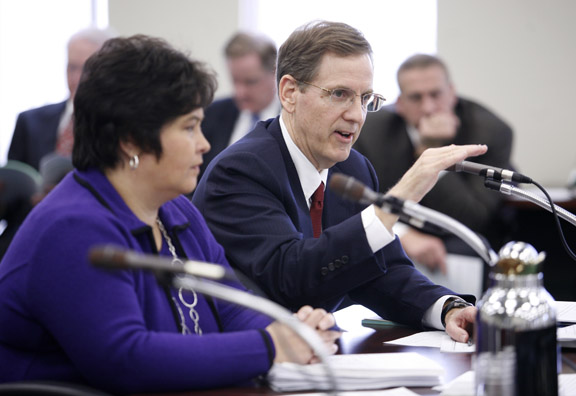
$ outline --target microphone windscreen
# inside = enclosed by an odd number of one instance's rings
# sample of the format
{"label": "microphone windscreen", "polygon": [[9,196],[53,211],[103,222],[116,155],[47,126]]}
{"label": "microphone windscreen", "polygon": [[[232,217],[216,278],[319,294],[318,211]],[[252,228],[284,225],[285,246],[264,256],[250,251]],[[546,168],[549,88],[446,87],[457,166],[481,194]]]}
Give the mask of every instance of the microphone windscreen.
{"label": "microphone windscreen", "polygon": [[89,252],[89,259],[92,264],[99,267],[108,268],[128,268],[129,266],[126,259],[126,253],[125,249],[112,245],[94,246]]}
{"label": "microphone windscreen", "polygon": [[364,192],[365,188],[364,184],[358,181],[352,177],[339,173],[334,173],[331,177],[329,181],[329,188],[337,194],[341,196],[342,198],[357,202],[364,200]]}

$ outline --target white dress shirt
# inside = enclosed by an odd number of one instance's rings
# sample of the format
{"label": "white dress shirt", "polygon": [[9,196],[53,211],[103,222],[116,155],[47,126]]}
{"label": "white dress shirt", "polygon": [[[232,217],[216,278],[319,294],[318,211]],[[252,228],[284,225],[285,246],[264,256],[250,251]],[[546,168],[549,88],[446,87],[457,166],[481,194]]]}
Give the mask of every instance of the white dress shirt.
{"label": "white dress shirt", "polygon": [[[241,111],[237,120],[236,121],[235,126],[230,138],[228,145],[232,144],[247,134],[254,128],[255,124],[253,113],[247,110]],[[258,120],[265,120],[276,117],[280,112],[281,107],[278,99],[276,98],[265,108],[259,112]]]}

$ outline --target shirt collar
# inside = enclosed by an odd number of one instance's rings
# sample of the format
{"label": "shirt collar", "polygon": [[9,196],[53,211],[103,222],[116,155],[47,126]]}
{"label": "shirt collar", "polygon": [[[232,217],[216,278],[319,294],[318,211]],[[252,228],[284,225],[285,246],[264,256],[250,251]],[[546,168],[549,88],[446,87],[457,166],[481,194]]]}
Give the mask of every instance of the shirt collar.
{"label": "shirt collar", "polygon": [[322,181],[325,188],[327,183],[328,169],[323,169],[322,171],[318,172],[314,166],[297,146],[292,139],[284,122],[282,116],[280,116],[280,123],[282,134],[292,160],[295,166],[304,195],[309,207],[310,205],[310,200],[313,194]]}
{"label": "shirt collar", "polygon": [[421,138],[419,132],[416,127],[413,126],[409,124],[407,124],[406,129],[409,137],[413,146],[414,147],[418,147],[420,144]]}
{"label": "shirt collar", "polygon": [[[279,100],[275,97],[273,101],[266,107],[257,113],[260,120],[266,120],[270,118],[274,118],[279,115],[281,108]],[[249,120],[253,119],[252,118],[252,112],[248,110],[240,110],[240,117],[244,117]]]}
{"label": "shirt collar", "polygon": [[60,121],[58,128],[59,133],[61,133],[67,126],[70,121],[71,118],[74,110],[73,107],[73,102],[70,98],[66,103],[65,108],[61,116]]}

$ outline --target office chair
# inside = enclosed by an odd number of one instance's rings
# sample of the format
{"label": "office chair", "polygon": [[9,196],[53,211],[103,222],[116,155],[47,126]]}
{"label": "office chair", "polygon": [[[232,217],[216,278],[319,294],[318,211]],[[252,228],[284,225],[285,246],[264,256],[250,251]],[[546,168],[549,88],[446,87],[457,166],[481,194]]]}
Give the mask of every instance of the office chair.
{"label": "office chair", "polygon": [[33,206],[32,199],[39,190],[41,179],[40,174],[32,167],[24,163],[9,160],[4,167],[0,167],[0,259],[2,258],[11,241],[17,230]]}
{"label": "office chair", "polygon": [[0,203],[5,206],[12,204],[21,200],[27,200],[38,191],[42,180],[40,173],[30,166],[19,161],[9,160],[4,166],[0,167]]}
{"label": "office chair", "polygon": [[76,384],[54,381],[22,381],[24,382],[5,383],[0,385],[0,395],[21,396],[110,396],[110,394],[85,386]]}

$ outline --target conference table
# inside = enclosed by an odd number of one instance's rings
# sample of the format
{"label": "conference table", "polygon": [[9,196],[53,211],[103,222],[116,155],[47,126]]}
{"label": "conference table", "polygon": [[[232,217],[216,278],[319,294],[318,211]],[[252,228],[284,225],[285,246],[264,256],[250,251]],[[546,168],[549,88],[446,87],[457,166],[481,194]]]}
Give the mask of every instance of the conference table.
{"label": "conference table", "polygon": [[[439,348],[406,346],[389,344],[384,344],[385,341],[390,341],[417,333],[419,330],[403,326],[387,326],[377,330],[362,326],[361,321],[368,317],[377,317],[374,313],[360,306],[353,306],[336,313],[336,317],[338,325],[346,330],[339,341],[340,353],[348,354],[371,353],[416,352],[437,362],[445,369],[444,382],[447,383],[471,369],[472,353],[449,353],[441,352]],[[191,396],[202,395],[225,396],[280,395],[285,394],[275,392],[266,386],[227,388],[164,394],[172,396]],[[573,368],[576,364],[576,349],[562,349],[563,360],[562,373],[575,373]],[[413,392],[420,395],[437,396],[441,393],[428,387],[407,387]],[[314,391],[303,391],[302,393],[311,393]],[[291,395],[299,392],[290,392]]]}
{"label": "conference table", "polygon": [[[406,352],[416,352],[438,362],[446,370],[443,380],[446,384],[472,368],[472,353],[444,353],[438,348],[406,346],[383,343],[414,334],[420,330],[402,326],[388,326],[377,330],[361,326],[362,319],[377,316],[372,312],[360,306],[352,306],[336,313],[337,323],[348,331],[344,333],[339,341],[339,353],[350,354]],[[511,240],[525,241],[532,244],[540,251],[545,251],[548,255],[544,268],[544,280],[546,288],[557,300],[576,300],[576,264],[565,252],[554,227],[551,214],[533,203],[511,197],[507,202],[508,206],[514,208],[517,212],[514,220],[516,224]],[[191,396],[202,395],[225,396],[283,395],[265,386],[252,386],[164,394],[168,396]],[[564,189],[549,190],[554,203],[576,214],[576,191]],[[562,348],[562,373],[576,373],[576,348]],[[567,241],[574,250],[576,238],[576,228],[563,222]],[[430,388],[408,388],[416,394],[423,395],[437,396],[441,393]],[[310,390],[300,393],[310,393],[315,392]]]}

